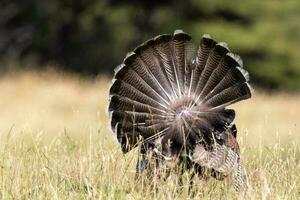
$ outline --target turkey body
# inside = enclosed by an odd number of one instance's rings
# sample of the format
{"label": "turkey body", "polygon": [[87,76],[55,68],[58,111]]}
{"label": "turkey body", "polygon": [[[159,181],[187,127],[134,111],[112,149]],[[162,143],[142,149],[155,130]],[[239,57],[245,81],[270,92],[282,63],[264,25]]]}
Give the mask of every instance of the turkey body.
{"label": "turkey body", "polygon": [[[143,43],[126,56],[122,64],[116,68],[113,82],[110,91],[110,99],[109,110],[112,130],[121,146],[121,150],[125,153],[140,145],[142,155],[145,155],[150,151],[158,158],[165,160],[176,158],[186,158],[191,165],[209,169],[224,176],[233,175],[237,191],[245,184],[245,173],[240,161],[239,146],[236,139],[237,131],[234,123],[235,111],[225,107],[237,102],[251,97],[248,72],[244,70],[241,58],[230,51],[224,42],[218,43],[208,35],[203,35],[197,49],[190,41],[191,37],[182,31],[178,30],[172,35],[160,35]],[[145,156],[138,163],[138,172],[146,168],[147,159]]]}

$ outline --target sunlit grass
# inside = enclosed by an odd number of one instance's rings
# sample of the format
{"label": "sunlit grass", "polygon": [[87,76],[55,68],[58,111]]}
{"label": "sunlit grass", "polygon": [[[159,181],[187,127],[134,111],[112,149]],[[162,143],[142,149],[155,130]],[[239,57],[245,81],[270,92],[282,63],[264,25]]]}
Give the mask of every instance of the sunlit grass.
{"label": "sunlit grass", "polygon": [[[144,178],[135,182],[135,165],[137,154],[137,149],[127,155],[122,155],[109,127],[107,108],[109,79],[102,77],[92,80],[81,79],[75,76],[53,73],[54,72],[40,73],[29,72],[18,75],[8,75],[0,79],[0,189],[0,197],[4,199],[84,199],[88,198],[105,199],[185,199],[190,198],[201,199],[225,199],[238,198],[232,189],[230,180],[223,181],[196,179],[191,193],[188,192],[189,180],[187,171],[183,178],[183,189],[178,182],[178,175],[174,173],[166,180],[156,180],[155,184]],[[283,94],[278,94],[270,96],[257,92],[252,99],[233,106],[237,113],[237,125],[239,132],[238,138],[241,148],[242,160],[246,167],[249,179],[249,190],[245,197],[249,199],[297,199],[300,195],[300,105],[300,96],[294,96]],[[158,185],[154,191],[153,184]]]}

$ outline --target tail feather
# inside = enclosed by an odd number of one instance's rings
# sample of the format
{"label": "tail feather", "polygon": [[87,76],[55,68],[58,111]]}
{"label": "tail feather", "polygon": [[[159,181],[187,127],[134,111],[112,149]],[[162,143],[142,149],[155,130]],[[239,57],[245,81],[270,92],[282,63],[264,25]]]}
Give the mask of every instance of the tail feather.
{"label": "tail feather", "polygon": [[200,94],[200,99],[203,99],[209,92],[213,90],[216,85],[226,76],[229,70],[236,67],[240,67],[238,62],[232,55],[234,54],[230,53],[227,53],[223,58],[215,70],[213,71]]}
{"label": "tail feather", "polygon": [[159,102],[164,102],[165,104],[169,104],[168,100],[167,102],[167,98],[164,94],[160,94],[156,91],[142,78],[134,71],[135,70],[130,69],[126,71],[128,72],[126,73],[120,73],[116,74],[115,78],[119,80],[121,80],[130,85],[136,89],[150,97],[155,100]]}
{"label": "tail feather", "polygon": [[244,83],[249,81],[249,76],[247,72],[241,68],[240,67],[236,67],[229,70],[227,73],[217,84],[206,96],[203,100],[204,102],[211,98],[222,91],[236,84],[237,83]]}
{"label": "tail feather", "polygon": [[115,80],[110,89],[110,94],[116,94],[132,99],[141,103],[147,104],[161,109],[165,109],[167,108],[165,104],[158,101],[148,96],[142,92],[135,88],[131,85],[120,80],[116,79]]}
{"label": "tail feather", "polygon": [[166,99],[171,99],[167,92],[166,91],[157,79],[156,77],[146,64],[133,52],[129,54],[128,54],[124,60],[124,64],[119,66],[121,66],[122,67],[118,67],[117,72],[115,72],[115,76],[116,76],[120,73],[121,74],[127,73],[128,69],[130,68],[136,72],[148,85],[152,85],[151,86],[155,91]]}
{"label": "tail feather", "polygon": [[195,92],[197,88],[198,82],[200,78],[202,72],[204,68],[211,51],[212,51],[216,44],[216,42],[208,35],[203,35],[202,39],[201,40],[200,45],[198,49],[196,58],[195,63],[195,67],[192,72],[192,78],[191,88],[192,92]]}
{"label": "tail feather", "polygon": [[124,121],[118,125],[117,129],[117,133],[121,134],[123,132],[134,132],[143,133],[143,135],[145,138],[146,139],[148,135],[149,137],[153,135],[166,128],[167,126],[167,124],[162,122],[150,125],[151,126],[143,126],[142,124],[138,123],[133,123],[129,121]]}
{"label": "tail feather", "polygon": [[215,110],[220,109],[224,109],[225,107],[238,101],[240,101],[251,97],[251,91],[250,86],[246,83],[239,83],[235,85],[228,88],[217,94],[211,98],[207,101],[205,103],[208,107],[212,108]]}
{"label": "tail feather", "polygon": [[148,104],[144,104],[126,97],[118,95],[112,95],[110,99],[109,110],[110,111],[116,110],[127,111],[132,111],[141,112],[158,114],[162,115],[166,113],[166,111],[162,110],[159,109]]}
{"label": "tail feather", "polygon": [[111,118],[111,126],[113,130],[118,122],[120,124],[126,123],[130,123],[134,124],[139,123],[143,123],[147,120],[155,120],[159,119],[163,121],[165,118],[164,116],[156,114],[145,113],[141,112],[127,111],[112,111],[110,112]]}
{"label": "tail feather", "polygon": [[[229,49],[228,49],[226,44],[224,43],[218,43],[210,53],[205,66],[202,72],[198,82],[195,94],[199,95],[206,84],[213,71],[217,68],[222,59],[225,54],[229,52]],[[199,97],[198,98],[199,100]]]}
{"label": "tail feather", "polygon": [[173,57],[175,65],[177,69],[178,83],[180,96],[183,94],[186,89],[186,79],[185,79],[188,62],[186,60],[189,56],[185,54],[188,53],[186,47],[188,42],[191,38],[189,35],[181,31],[175,31],[174,34],[172,43]]}
{"label": "tail feather", "polygon": [[144,63],[154,76],[157,81],[158,82],[159,82],[162,87],[166,92],[166,93],[170,94],[172,91],[169,81],[165,75],[164,70],[161,69],[164,68],[162,63],[160,59],[159,60],[159,56],[153,47],[154,45],[154,40],[149,40],[144,46],[140,46],[140,48],[135,49],[135,53],[138,55],[142,62],[144,62]]}
{"label": "tail feather", "polygon": [[193,92],[192,87],[193,71],[195,68],[195,63],[193,58],[195,57],[196,52],[195,47],[194,45],[190,43],[186,43],[185,46],[185,80],[184,95],[186,95],[190,96],[192,93]]}
{"label": "tail feather", "polygon": [[212,112],[208,111],[209,112],[199,113],[198,116],[200,118],[206,118],[208,122],[213,122],[213,126],[215,127],[217,125],[225,126],[232,123],[235,118],[235,111],[231,109],[224,109],[226,110],[221,110],[216,112]]}

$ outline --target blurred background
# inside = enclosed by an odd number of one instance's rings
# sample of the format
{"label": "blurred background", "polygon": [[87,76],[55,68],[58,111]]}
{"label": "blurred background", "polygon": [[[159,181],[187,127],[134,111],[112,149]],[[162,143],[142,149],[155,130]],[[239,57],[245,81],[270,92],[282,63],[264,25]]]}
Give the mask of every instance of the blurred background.
{"label": "blurred background", "polygon": [[267,91],[283,91],[294,92],[300,90],[300,0],[287,0],[283,1],[275,0],[262,1],[258,0],[247,1],[229,0],[143,0],[74,0],[2,0],[0,4],[0,73],[31,69],[42,70],[49,68],[53,68],[86,76],[93,76],[105,73],[111,75],[115,66],[121,63],[126,53],[147,39],[163,33],[172,33],[176,29],[182,29],[193,37],[194,43],[197,44],[204,33],[208,33],[218,41],[227,41],[231,50],[241,55],[244,61],[245,68],[250,72],[253,84]]}

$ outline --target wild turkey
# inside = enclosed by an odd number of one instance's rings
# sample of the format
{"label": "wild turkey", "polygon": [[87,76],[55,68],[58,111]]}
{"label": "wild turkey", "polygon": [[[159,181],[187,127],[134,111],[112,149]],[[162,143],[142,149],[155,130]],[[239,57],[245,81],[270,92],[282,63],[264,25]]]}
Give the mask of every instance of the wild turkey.
{"label": "wild turkey", "polygon": [[230,52],[225,42],[216,43],[208,34],[203,35],[197,50],[190,41],[192,37],[180,30],[176,30],[173,35],[160,35],[143,43],[127,55],[121,65],[116,68],[112,85],[110,89],[110,100],[109,109],[112,129],[121,146],[122,151],[126,153],[140,144],[143,157],[138,163],[138,171],[142,171],[147,161],[144,155],[150,150],[157,156],[166,160],[176,157],[184,158],[194,165],[198,165],[202,169],[207,168],[224,176],[231,175],[235,181],[235,186],[237,190],[245,186],[246,180],[246,174],[240,162],[239,151],[239,146],[236,139],[236,128],[233,122],[235,117],[235,111],[225,107],[237,102],[251,97],[248,72],[244,70],[241,58]]}

